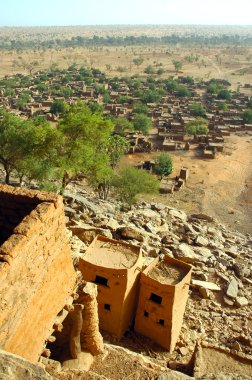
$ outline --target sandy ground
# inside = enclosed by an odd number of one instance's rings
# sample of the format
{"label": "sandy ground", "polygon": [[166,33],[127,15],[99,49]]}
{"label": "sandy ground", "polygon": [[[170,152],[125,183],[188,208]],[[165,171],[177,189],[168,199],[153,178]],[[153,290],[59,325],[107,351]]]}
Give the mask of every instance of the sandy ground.
{"label": "sandy ground", "polygon": [[[173,178],[178,175],[181,167],[186,165],[190,170],[190,175],[186,185],[181,191],[166,195],[151,196],[147,199],[151,201],[159,201],[183,210],[189,213],[203,212],[214,217],[220,222],[225,224],[243,233],[252,233],[252,174],[251,170],[252,158],[252,136],[246,135],[241,136],[235,135],[225,138],[225,146],[224,153],[218,153],[216,158],[212,160],[204,159],[198,157],[198,151],[193,148],[188,152],[182,151],[180,152],[170,153],[173,159],[174,165],[174,170],[171,176]],[[125,157],[122,162],[122,165],[131,164],[136,164],[146,159],[155,157],[157,153],[150,154],[136,154]]]}

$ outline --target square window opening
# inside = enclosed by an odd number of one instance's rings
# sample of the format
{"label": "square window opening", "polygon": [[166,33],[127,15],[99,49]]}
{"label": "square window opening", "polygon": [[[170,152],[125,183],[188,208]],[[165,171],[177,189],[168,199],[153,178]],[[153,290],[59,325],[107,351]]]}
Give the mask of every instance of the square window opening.
{"label": "square window opening", "polygon": [[105,278],[101,276],[96,275],[96,277],[94,283],[98,284],[99,285],[108,286],[108,279]]}
{"label": "square window opening", "polygon": [[149,314],[147,311],[144,311],[144,317],[148,318]]}
{"label": "square window opening", "polygon": [[158,304],[161,304],[162,302],[162,297],[159,296],[154,293],[151,293],[150,300]]}
{"label": "square window opening", "polygon": [[160,319],[158,323],[163,326],[164,326],[164,320],[162,319]]}
{"label": "square window opening", "polygon": [[110,312],[111,308],[111,305],[109,304],[104,304],[104,308],[105,310],[109,310]]}

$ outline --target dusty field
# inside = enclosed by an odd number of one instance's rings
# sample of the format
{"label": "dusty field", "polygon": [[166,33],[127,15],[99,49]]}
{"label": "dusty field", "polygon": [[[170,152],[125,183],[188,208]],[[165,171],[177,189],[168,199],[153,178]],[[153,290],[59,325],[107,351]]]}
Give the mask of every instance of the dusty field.
{"label": "dusty field", "polygon": [[[66,68],[75,63],[81,66],[95,67],[105,71],[108,76],[142,74],[144,69],[149,65],[153,66],[156,71],[159,67],[164,69],[163,76],[174,75],[190,75],[198,79],[221,78],[229,80],[235,90],[242,84],[252,82],[252,45],[242,46],[237,45],[229,46],[214,46],[203,44],[187,46],[176,44],[161,45],[153,43],[148,45],[118,46],[62,47],[58,46],[50,48],[41,47],[28,50],[0,50],[0,77],[18,72],[29,73],[29,69],[25,66],[31,62],[36,61],[37,65],[34,70],[48,69],[52,65],[56,64],[61,68]],[[159,37],[174,34],[181,36],[192,34],[198,34],[205,37],[214,36],[225,33],[227,35],[251,35],[252,27],[209,27],[149,25],[145,26],[64,27],[34,28],[0,28],[0,39],[7,41],[51,41],[69,39],[78,36],[91,37],[95,35],[99,37],[116,36],[122,37],[129,36],[146,36]],[[178,60],[182,62],[182,70],[178,73],[174,72],[173,60]],[[137,57],[142,57],[144,62],[137,67],[132,60]]]}
{"label": "dusty field", "polygon": [[[23,51],[1,51],[0,56],[0,78],[7,74],[14,74],[17,72],[28,73],[28,70],[22,67],[21,61],[28,63],[37,60],[38,64],[34,70],[48,69],[51,65],[56,64],[61,68],[68,68],[71,64],[76,63],[80,66],[85,66],[98,68],[105,72],[108,76],[141,74],[147,65],[152,65],[156,71],[161,66],[164,70],[164,77],[171,75],[176,75],[172,61],[177,60],[182,61],[182,68],[178,75],[190,75],[195,78],[202,79],[218,78],[230,80],[235,91],[241,83],[252,83],[252,47],[241,49],[233,47],[228,48],[218,47],[174,47],[149,45],[151,46],[129,46],[85,48],[72,48],[48,49],[39,51],[35,50]],[[133,63],[133,59],[140,56],[145,60],[139,67]],[[197,61],[187,62],[192,56],[196,57]]]}
{"label": "dusty field", "polygon": [[[152,65],[156,71],[159,67],[164,69],[163,77],[182,75],[190,75],[197,79],[221,78],[229,80],[232,84],[232,89],[237,90],[245,83],[252,83],[252,46],[207,46],[157,45],[153,44],[137,46],[105,46],[68,48],[0,51],[0,77],[19,72],[28,73],[29,71],[25,64],[34,61],[38,63],[34,70],[48,69],[51,65],[56,64],[61,68],[66,68],[75,62],[79,66],[86,66],[99,68],[109,76],[125,76],[143,73],[145,67]],[[251,210],[252,188],[252,181],[251,164],[252,158],[251,137],[232,136],[226,139],[226,146],[224,155],[219,154],[215,160],[203,160],[197,157],[197,151],[193,149],[189,152],[180,152],[172,154],[175,168],[174,175],[179,174],[180,167],[184,165],[190,168],[190,177],[186,187],[181,191],[168,197],[158,196],[159,200],[190,212],[202,211],[213,215],[219,220],[243,232],[248,232],[252,230]],[[193,27],[165,26],[125,26],[119,28],[115,27],[22,28],[0,28],[0,37],[5,38],[22,39],[36,38],[43,40],[62,38],[70,38],[77,35],[84,36],[119,36],[132,35],[136,36],[147,35],[160,36],[175,33],[182,34],[194,32]],[[149,155],[140,154],[126,157],[122,162],[135,164],[146,159]],[[205,35],[223,33],[224,29],[205,27],[203,31]],[[226,28],[225,33],[237,33],[245,34],[252,31],[247,27],[230,30]],[[178,60],[182,62],[182,69],[178,74],[174,70],[173,60]],[[143,62],[140,66],[136,66],[133,61],[135,57],[143,57]],[[241,88],[242,92],[252,97],[252,90]]]}
{"label": "dusty field", "polygon": [[[223,154],[219,153],[216,159],[212,160],[204,159],[197,157],[197,151],[193,148],[188,152],[183,151],[179,152],[171,152],[174,164],[174,170],[171,177],[178,175],[181,167],[186,165],[190,170],[190,175],[186,185],[181,191],[166,195],[159,195],[155,197],[148,197],[149,200],[155,200],[186,211],[190,213],[202,212],[211,215],[221,222],[231,227],[244,233],[252,233],[252,184],[251,179],[252,175],[251,171],[252,157],[252,136],[246,135],[241,136],[235,135],[226,138],[225,149]],[[139,154],[129,155],[122,160],[122,165],[130,164],[134,165],[147,159],[155,157],[157,153],[150,154]]]}

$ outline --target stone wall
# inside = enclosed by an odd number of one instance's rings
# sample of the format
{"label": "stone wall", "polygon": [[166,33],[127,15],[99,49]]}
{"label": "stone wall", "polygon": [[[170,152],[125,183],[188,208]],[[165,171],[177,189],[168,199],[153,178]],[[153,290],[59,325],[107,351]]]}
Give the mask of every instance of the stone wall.
{"label": "stone wall", "polygon": [[36,362],[43,349],[45,340],[50,336],[55,318],[64,306],[67,298],[72,293],[75,283],[76,275],[71,261],[70,248],[66,235],[64,208],[61,197],[52,194],[0,185],[0,238],[0,301],[0,348],[22,356],[32,361]]}

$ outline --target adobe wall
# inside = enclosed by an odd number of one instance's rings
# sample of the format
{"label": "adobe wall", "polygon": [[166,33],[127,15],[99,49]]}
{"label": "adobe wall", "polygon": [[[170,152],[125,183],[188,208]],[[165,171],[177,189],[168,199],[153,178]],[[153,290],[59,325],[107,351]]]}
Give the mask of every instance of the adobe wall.
{"label": "adobe wall", "polygon": [[[143,335],[148,337],[163,347],[171,352],[174,348],[179,335],[182,324],[185,307],[188,296],[188,292],[191,275],[191,266],[166,256],[164,260],[174,265],[183,267],[187,272],[183,279],[175,285],[163,284],[156,280],[148,276],[148,272],[158,263],[159,259],[157,258],[141,273],[139,298],[137,312],[135,322],[135,330]],[[160,304],[150,299],[152,294],[162,297],[162,301]],[[163,320],[163,324],[159,322]]]}
{"label": "adobe wall", "polygon": [[171,344],[171,351],[173,350],[179,337],[180,332],[183,322],[183,318],[187,301],[188,297],[189,285],[191,281],[191,277],[192,269],[190,269],[186,276],[175,286],[175,290],[173,307],[172,316],[172,321]]}
{"label": "adobe wall", "polygon": [[36,362],[43,349],[45,340],[50,336],[55,317],[64,306],[67,298],[73,291],[76,277],[70,254],[70,247],[66,235],[64,208],[61,197],[44,192],[33,191],[1,185],[0,186],[0,232],[2,245],[0,247],[0,348],[24,357],[32,362]]}
{"label": "adobe wall", "polygon": [[[95,282],[96,277],[97,275],[108,279],[107,286],[102,285],[98,285],[98,298],[97,296],[100,328],[110,333],[120,339],[129,326],[134,317],[137,302],[138,288],[138,284],[140,276],[140,272],[137,268],[142,268],[142,255],[141,251],[134,266],[129,269],[115,269],[102,267],[91,263],[85,260],[85,257],[79,261],[79,269],[82,273],[84,280],[88,282]],[[93,242],[90,247],[95,244],[97,238],[106,241],[113,241],[113,240],[98,236]],[[110,310],[106,309],[104,305],[110,305]]]}

